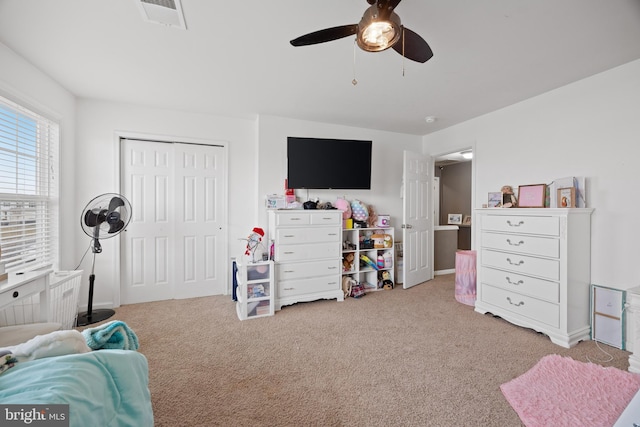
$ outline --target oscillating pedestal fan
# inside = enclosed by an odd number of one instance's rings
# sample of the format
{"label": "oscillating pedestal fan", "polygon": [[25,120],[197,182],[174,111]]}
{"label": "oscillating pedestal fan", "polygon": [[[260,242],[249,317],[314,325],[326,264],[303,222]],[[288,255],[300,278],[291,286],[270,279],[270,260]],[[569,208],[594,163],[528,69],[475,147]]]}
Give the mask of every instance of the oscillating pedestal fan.
{"label": "oscillating pedestal fan", "polygon": [[102,321],[114,315],[116,311],[109,309],[105,309],[93,310],[93,296],[95,277],[94,271],[95,263],[95,255],[103,251],[99,240],[113,237],[120,233],[129,223],[131,216],[131,207],[130,203],[124,196],[113,193],[105,193],[95,198],[89,202],[83,211],[81,218],[81,223],[83,231],[93,239],[91,246],[93,254],[92,268],[89,278],[89,285],[88,308],[86,313],[82,313],[78,315],[77,326],[84,326]]}

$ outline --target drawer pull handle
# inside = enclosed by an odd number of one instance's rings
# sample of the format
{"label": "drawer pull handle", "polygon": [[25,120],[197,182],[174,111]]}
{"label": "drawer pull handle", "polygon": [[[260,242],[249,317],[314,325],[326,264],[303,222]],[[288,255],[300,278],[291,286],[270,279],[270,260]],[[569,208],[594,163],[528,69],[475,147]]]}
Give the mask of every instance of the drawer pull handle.
{"label": "drawer pull handle", "polygon": [[296,289],[292,287],[290,288],[284,288],[284,290],[294,290]]}
{"label": "drawer pull handle", "polygon": [[338,268],[334,266],[335,267],[328,267],[329,270],[334,270]]}
{"label": "drawer pull handle", "polygon": [[291,254],[293,254],[296,252],[290,251],[285,251],[284,254],[289,254],[287,255]]}
{"label": "drawer pull handle", "polygon": [[516,246],[516,247],[524,244],[525,242],[521,240],[517,243],[512,243],[510,239],[506,239],[507,243],[512,246]]}
{"label": "drawer pull handle", "polygon": [[510,297],[507,297],[507,301],[512,305],[516,306],[516,307],[524,305],[524,301],[520,301],[519,303],[514,303],[512,302]]}
{"label": "drawer pull handle", "polygon": [[512,285],[520,285],[524,283],[523,280],[518,280],[520,281],[516,282],[511,281],[510,277],[507,276],[506,279],[507,282]]}
{"label": "drawer pull handle", "polygon": [[19,292],[18,291],[14,291],[12,294],[13,299],[14,298],[17,298],[19,296]]}
{"label": "drawer pull handle", "polygon": [[510,258],[507,258],[506,260],[509,264],[517,266],[519,266],[523,264],[524,264],[524,260],[521,260],[516,263],[512,262]]}
{"label": "drawer pull handle", "polygon": [[288,273],[293,273],[296,271],[294,270],[286,270],[283,272]]}
{"label": "drawer pull handle", "polygon": [[284,235],[284,237],[288,238],[295,237],[295,235]]}
{"label": "drawer pull handle", "polygon": [[507,224],[512,227],[518,227],[522,225],[524,225],[524,221],[520,221],[516,224],[511,223],[511,221],[509,220],[507,220]]}
{"label": "drawer pull handle", "polygon": [[328,233],[328,236],[335,236],[338,234],[336,233]]}

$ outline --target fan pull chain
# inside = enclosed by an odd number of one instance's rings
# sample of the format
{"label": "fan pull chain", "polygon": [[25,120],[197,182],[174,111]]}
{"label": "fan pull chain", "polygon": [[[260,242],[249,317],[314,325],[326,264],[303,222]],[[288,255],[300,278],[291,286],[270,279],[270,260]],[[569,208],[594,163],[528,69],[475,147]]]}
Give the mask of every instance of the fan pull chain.
{"label": "fan pull chain", "polygon": [[404,78],[405,74],[405,31],[403,26],[402,28],[402,75]]}
{"label": "fan pull chain", "polygon": [[358,82],[356,78],[356,41],[354,38],[354,43],[353,62],[353,76],[352,85],[355,86],[359,83]]}

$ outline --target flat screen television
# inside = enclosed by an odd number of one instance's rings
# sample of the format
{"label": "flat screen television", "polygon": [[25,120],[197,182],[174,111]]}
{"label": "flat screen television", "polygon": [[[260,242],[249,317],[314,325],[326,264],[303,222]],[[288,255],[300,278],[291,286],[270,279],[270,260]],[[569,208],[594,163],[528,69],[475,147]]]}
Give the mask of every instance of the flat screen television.
{"label": "flat screen television", "polygon": [[295,137],[287,137],[287,173],[288,187],[294,189],[371,189],[371,167],[372,141],[337,139],[330,139]]}

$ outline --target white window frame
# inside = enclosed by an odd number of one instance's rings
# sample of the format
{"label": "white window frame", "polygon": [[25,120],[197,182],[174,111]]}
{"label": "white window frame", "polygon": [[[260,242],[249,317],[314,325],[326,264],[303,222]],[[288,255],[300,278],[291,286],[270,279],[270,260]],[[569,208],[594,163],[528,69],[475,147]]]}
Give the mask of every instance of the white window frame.
{"label": "white window frame", "polygon": [[0,273],[3,269],[8,272],[28,271],[58,264],[58,210],[59,152],[60,124],[0,95]]}

